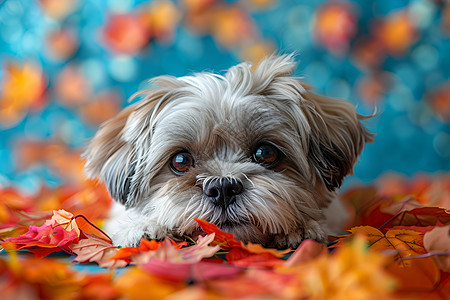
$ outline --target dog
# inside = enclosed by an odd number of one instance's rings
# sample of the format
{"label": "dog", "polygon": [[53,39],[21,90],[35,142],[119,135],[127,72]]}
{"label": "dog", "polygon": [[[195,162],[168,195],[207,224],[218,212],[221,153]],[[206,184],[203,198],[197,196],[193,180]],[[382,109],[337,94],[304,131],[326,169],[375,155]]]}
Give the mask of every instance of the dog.
{"label": "dog", "polygon": [[[83,156],[86,160],[85,171],[89,178],[98,178],[104,182],[114,202],[105,230],[110,234],[115,245],[137,246],[142,238],[162,240],[166,237],[180,239],[184,236],[195,236],[202,233],[194,218],[203,219],[234,235],[238,240],[280,249],[297,247],[304,238],[326,243],[327,233],[326,210],[337,198],[336,194],[345,176],[351,172],[365,144],[373,141],[374,135],[360,122],[369,117],[361,116],[350,102],[318,95],[311,91],[311,87],[292,75],[297,66],[294,54],[274,55],[264,58],[256,67],[244,62],[232,67],[223,75],[205,72],[183,77],[159,76],[150,81],[153,87],[139,92],[132,97],[144,98],[120,112],[117,116],[104,123],[89,143]],[[332,209],[331,215],[338,213]]]}

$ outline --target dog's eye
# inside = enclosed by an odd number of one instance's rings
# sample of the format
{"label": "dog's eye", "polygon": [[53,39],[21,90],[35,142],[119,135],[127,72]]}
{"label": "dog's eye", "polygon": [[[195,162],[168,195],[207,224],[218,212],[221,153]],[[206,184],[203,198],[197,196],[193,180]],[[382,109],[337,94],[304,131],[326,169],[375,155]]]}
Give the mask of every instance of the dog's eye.
{"label": "dog's eye", "polygon": [[190,167],[194,166],[194,160],[191,154],[187,152],[179,152],[172,157],[170,161],[170,166],[173,172],[178,175],[182,175],[188,171]]}
{"label": "dog's eye", "polygon": [[277,163],[281,156],[280,152],[277,147],[274,146],[270,144],[260,144],[256,149],[253,155],[253,160],[257,163],[268,165],[272,165],[276,163]]}

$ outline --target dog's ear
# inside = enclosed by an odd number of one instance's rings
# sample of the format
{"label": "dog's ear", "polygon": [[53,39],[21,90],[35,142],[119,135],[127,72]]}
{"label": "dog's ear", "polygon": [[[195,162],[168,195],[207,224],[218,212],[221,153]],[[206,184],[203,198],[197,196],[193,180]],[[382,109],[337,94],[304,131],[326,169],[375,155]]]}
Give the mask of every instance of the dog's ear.
{"label": "dog's ear", "polygon": [[[367,118],[358,114],[352,103],[343,100],[322,96],[313,93],[308,85],[292,75],[297,65],[293,54],[277,56],[273,55],[263,60],[256,67],[252,75],[253,81],[252,92],[276,99],[286,104],[290,109],[286,112],[286,116],[294,120],[297,126],[301,146],[306,153],[311,168],[316,170],[317,175],[321,177],[323,182],[330,191],[340,187],[345,176],[352,172],[355,163],[365,144],[373,141],[374,136],[361,124],[361,120]],[[244,73],[245,65],[240,68],[241,73]]]}
{"label": "dog's ear", "polygon": [[372,143],[374,139],[374,134],[368,131],[361,121],[368,118],[357,113],[355,107],[350,102],[338,99],[323,96],[312,93],[307,87],[303,97],[311,104],[305,105],[305,114],[308,118],[311,129],[311,133],[309,141],[308,158],[330,191],[340,187],[345,176],[351,173],[356,162],[366,143]]}
{"label": "dog's ear", "polygon": [[155,87],[143,90],[133,95],[131,99],[138,97],[145,97],[141,101],[126,108],[113,118],[104,123],[89,143],[87,148],[82,156],[86,161],[84,169],[86,174],[91,178],[98,178],[104,182],[112,198],[116,201],[131,207],[139,192],[134,183],[139,176],[138,172],[142,172],[142,158],[150,145],[153,131],[158,114],[170,100],[169,92],[182,84],[175,78],[162,75],[151,80]]}
{"label": "dog's ear", "polygon": [[133,148],[123,137],[125,126],[129,117],[135,109],[136,104],[123,109],[118,115],[104,123],[90,142],[87,149],[82,156],[86,161],[84,169],[86,174],[91,178],[100,178],[105,184],[112,198],[120,203],[125,204],[129,192],[131,180],[134,173]]}

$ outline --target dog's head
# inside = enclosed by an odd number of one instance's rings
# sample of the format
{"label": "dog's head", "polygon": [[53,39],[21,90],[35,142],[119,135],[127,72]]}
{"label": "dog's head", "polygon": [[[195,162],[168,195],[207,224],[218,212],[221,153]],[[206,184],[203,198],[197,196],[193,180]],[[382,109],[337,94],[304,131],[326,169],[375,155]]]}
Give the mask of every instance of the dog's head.
{"label": "dog's head", "polygon": [[153,238],[191,234],[198,229],[194,218],[204,219],[235,235],[239,239],[278,247],[297,246],[305,237],[322,241],[326,239],[322,223],[323,215],[322,209],[328,205],[335,189],[339,188],[345,176],[350,173],[365,143],[372,141],[373,137],[360,122],[361,117],[349,102],[321,96],[312,93],[307,85],[291,75],[296,66],[291,55],[268,57],[255,68],[245,62],[233,67],[223,76],[209,73],[202,73],[179,78],[163,76],[151,80],[155,87],[141,92],[145,99],[125,109],[116,117],[105,123],[90,143],[85,155],[87,174],[91,177],[99,177],[104,181],[113,199],[130,208],[138,208],[142,215],[158,228],[149,236]]}

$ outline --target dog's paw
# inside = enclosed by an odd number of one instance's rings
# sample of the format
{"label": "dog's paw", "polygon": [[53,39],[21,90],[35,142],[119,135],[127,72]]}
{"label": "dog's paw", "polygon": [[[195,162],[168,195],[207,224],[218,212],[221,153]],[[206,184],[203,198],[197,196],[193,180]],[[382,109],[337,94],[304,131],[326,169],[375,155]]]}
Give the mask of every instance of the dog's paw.
{"label": "dog's paw", "polygon": [[139,229],[131,229],[127,230],[121,230],[113,234],[112,234],[111,238],[115,246],[128,247],[136,247],[140,245],[140,240],[144,237],[145,233],[143,230]]}
{"label": "dog's paw", "polygon": [[143,237],[148,235],[148,231],[151,227],[142,215],[134,209],[125,210],[125,206],[115,203],[111,211],[110,216],[105,225],[104,230],[111,238],[115,246],[130,247],[138,246]]}
{"label": "dog's paw", "polygon": [[291,235],[279,234],[275,235],[270,242],[264,244],[263,246],[266,248],[276,248],[282,250],[290,248],[293,249],[298,247],[303,239],[302,238],[302,234],[300,233],[298,234],[289,234]]}
{"label": "dog's paw", "polygon": [[308,224],[308,226],[302,229],[298,229],[298,231],[292,232],[288,234],[278,234],[273,236],[271,241],[264,244],[265,247],[270,248],[285,249],[289,248],[294,249],[298,247],[304,239],[309,239],[325,244],[327,243],[327,235],[324,228],[324,224],[320,222],[311,220]]}
{"label": "dog's paw", "polygon": [[326,225],[322,222],[311,220],[304,229],[304,239],[310,239],[316,241],[320,243],[327,244],[328,238],[328,236],[326,232]]}

